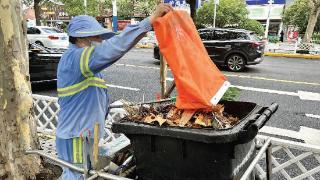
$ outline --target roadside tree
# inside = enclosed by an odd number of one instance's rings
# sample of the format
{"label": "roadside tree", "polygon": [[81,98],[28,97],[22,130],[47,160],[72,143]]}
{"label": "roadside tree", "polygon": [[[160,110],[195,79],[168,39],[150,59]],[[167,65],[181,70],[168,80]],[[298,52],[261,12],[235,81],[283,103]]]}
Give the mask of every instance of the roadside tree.
{"label": "roadside tree", "polygon": [[26,40],[26,29],[22,14],[21,1],[17,0],[0,0],[0,17],[1,21],[0,28],[0,79],[0,138],[0,179],[33,179],[40,169],[40,160],[37,156],[25,155],[25,150],[30,149],[38,149],[39,143],[38,145],[36,130],[36,125],[32,115],[32,107],[33,101],[31,95],[31,90],[30,86],[28,64]]}
{"label": "roadside tree", "polygon": [[305,34],[304,39],[303,37],[303,42],[310,42],[312,35],[314,31],[320,31],[319,10],[320,12],[320,0],[296,0],[293,5],[292,5],[285,10],[284,16],[283,20],[286,25],[293,25],[299,27],[299,29],[300,33]]}
{"label": "roadside tree", "polygon": [[[220,0],[220,2],[217,8],[216,23],[216,27],[235,26],[239,25],[243,23],[247,20],[248,10],[246,9],[246,5],[244,0]],[[197,25],[208,26],[213,25],[214,17],[214,0],[210,0],[209,2],[204,3],[202,7],[197,11],[197,15],[196,19]]]}
{"label": "roadside tree", "polygon": [[155,8],[158,3],[158,1],[156,0],[139,0],[137,4],[136,5],[135,9],[135,13],[142,13],[145,17],[146,15],[146,17],[151,15]]}
{"label": "roadside tree", "polygon": [[319,16],[320,10],[320,0],[309,0],[310,14],[309,16],[307,28],[305,34],[303,38],[303,42],[310,42],[312,37],[313,32]]}
{"label": "roadside tree", "polygon": [[100,12],[99,5],[104,2],[100,1],[102,0],[87,0],[87,7],[85,8],[83,0],[61,0],[62,3],[64,3],[64,7],[66,11],[70,15],[72,16],[81,15],[85,14],[86,10],[88,15],[95,16],[99,15],[101,11]]}
{"label": "roadside tree", "polygon": [[264,33],[264,28],[261,23],[255,20],[249,19],[247,19],[247,20],[240,24],[239,27],[240,28],[252,31],[256,33],[258,35],[262,36]]}

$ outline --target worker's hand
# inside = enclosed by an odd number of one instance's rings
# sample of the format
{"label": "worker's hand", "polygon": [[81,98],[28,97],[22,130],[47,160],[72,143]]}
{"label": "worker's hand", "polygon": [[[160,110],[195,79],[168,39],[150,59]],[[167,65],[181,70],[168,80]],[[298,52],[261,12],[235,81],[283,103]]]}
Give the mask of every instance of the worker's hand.
{"label": "worker's hand", "polygon": [[150,21],[152,25],[153,23],[158,17],[162,17],[163,16],[167,13],[173,10],[172,6],[170,4],[166,4],[163,3],[159,4],[156,8],[156,9],[152,15],[150,17]]}

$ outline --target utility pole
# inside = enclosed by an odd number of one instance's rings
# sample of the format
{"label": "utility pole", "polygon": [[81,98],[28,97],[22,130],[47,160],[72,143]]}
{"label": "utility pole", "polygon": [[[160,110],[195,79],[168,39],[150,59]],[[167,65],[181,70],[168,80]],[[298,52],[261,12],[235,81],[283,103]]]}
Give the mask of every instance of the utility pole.
{"label": "utility pole", "polygon": [[217,5],[219,4],[219,0],[214,0],[214,15],[213,28],[217,27],[216,26],[215,23],[216,25],[216,17]]}
{"label": "utility pole", "polygon": [[268,2],[269,6],[268,4],[269,7],[267,19],[265,33],[265,38],[268,38],[269,25],[270,21],[270,16],[272,5],[274,2],[273,0],[269,0]]}
{"label": "utility pole", "polygon": [[87,0],[84,0],[85,13],[86,16],[87,14]]}
{"label": "utility pole", "polygon": [[117,4],[116,0],[112,0],[113,10],[113,18],[112,22],[113,26],[113,31],[116,32],[117,32],[118,28],[118,24],[117,11]]}

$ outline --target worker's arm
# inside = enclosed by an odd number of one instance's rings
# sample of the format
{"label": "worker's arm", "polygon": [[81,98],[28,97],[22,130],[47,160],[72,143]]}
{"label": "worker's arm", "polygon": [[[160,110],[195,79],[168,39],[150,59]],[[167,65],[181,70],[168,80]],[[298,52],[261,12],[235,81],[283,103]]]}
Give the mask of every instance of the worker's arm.
{"label": "worker's arm", "polygon": [[155,20],[155,19],[164,15],[170,11],[173,10],[171,6],[166,4],[160,4],[149,18],[147,18],[135,25],[130,25],[126,27],[124,31],[120,34],[113,37],[94,48],[90,56],[89,63],[89,67],[92,72],[95,73],[99,72],[105,68],[109,66],[118,60],[138,42],[146,33],[152,29],[151,25]]}
{"label": "worker's arm", "polygon": [[137,43],[146,33],[152,29],[150,21],[151,19],[147,18],[135,25],[130,25],[126,27],[124,31],[120,34],[113,37],[103,42],[102,44],[95,47],[90,56],[89,63],[89,67],[92,72],[96,73],[111,65],[119,59]]}

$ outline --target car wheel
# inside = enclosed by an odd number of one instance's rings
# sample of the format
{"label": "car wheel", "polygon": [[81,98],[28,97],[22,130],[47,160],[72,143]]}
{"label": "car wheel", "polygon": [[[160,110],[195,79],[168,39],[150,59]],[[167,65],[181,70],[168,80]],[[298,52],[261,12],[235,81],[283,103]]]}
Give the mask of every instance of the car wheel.
{"label": "car wheel", "polygon": [[238,72],[244,70],[245,66],[245,61],[243,57],[244,56],[242,56],[238,54],[235,54],[228,56],[226,63],[227,66],[229,70],[236,72]]}
{"label": "car wheel", "polygon": [[39,45],[44,47],[43,43],[39,41],[36,41],[35,44]]}

